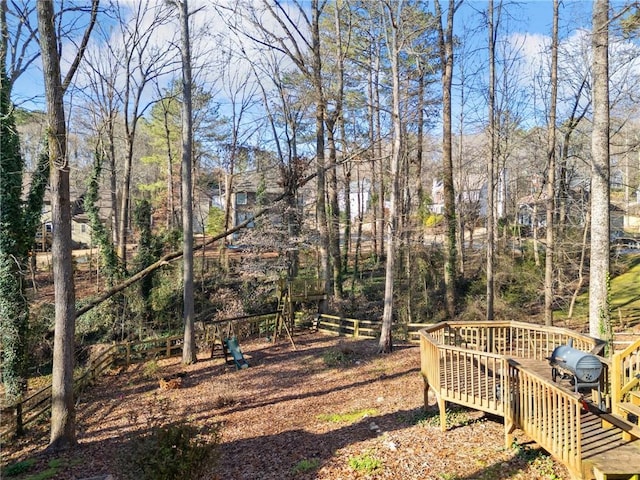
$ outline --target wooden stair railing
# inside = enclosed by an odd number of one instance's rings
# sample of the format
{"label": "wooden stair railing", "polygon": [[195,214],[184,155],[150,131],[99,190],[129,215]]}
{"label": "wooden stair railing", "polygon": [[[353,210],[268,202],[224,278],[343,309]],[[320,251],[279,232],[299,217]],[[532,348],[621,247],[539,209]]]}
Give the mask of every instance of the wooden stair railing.
{"label": "wooden stair railing", "polygon": [[636,439],[640,439],[640,338],[635,342],[622,351],[614,354],[611,363],[611,392],[612,414],[621,418],[632,425],[630,429],[625,431],[622,437],[627,440]]}

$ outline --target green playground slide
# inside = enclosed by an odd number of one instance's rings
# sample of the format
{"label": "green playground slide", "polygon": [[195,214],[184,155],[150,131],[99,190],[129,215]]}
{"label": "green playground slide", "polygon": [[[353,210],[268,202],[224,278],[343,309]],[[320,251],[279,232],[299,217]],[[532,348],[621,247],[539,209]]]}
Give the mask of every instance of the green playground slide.
{"label": "green playground slide", "polygon": [[242,369],[250,367],[245,359],[242,352],[240,348],[236,336],[229,338],[225,339],[225,344],[228,351],[231,355],[233,359],[236,369]]}

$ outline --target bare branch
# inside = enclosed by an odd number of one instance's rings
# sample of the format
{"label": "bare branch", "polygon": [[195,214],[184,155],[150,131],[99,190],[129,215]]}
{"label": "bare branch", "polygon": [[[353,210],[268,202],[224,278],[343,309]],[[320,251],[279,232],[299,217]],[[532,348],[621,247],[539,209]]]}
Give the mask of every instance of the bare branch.
{"label": "bare branch", "polygon": [[73,77],[81,61],[87,46],[92,30],[95,25],[98,11],[99,0],[92,0],[91,13],[89,24],[85,30],[80,46],[71,66],[67,73],[62,85],[62,91],[66,92]]}

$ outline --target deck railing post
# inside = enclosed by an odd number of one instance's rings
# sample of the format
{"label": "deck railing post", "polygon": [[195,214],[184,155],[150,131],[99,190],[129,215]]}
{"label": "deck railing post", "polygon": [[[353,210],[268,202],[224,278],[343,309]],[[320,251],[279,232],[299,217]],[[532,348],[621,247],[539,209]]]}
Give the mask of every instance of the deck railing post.
{"label": "deck railing post", "polygon": [[612,355],[610,378],[611,390],[611,405],[613,413],[620,414],[618,406],[622,400],[621,395],[623,377],[621,353],[616,353]]}

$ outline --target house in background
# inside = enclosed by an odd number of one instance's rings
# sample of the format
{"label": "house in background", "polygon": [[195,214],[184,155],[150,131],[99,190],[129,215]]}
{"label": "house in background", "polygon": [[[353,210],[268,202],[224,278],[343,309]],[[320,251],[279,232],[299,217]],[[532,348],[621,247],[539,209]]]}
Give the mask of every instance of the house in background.
{"label": "house in background", "polygon": [[[457,197],[456,202],[456,208],[462,211],[473,211],[478,212],[478,216],[484,218],[487,213],[487,182],[485,174],[480,174],[469,173],[455,180],[455,188]],[[432,201],[431,212],[440,215],[444,214],[444,187],[442,179],[434,179],[432,183],[431,196]],[[506,170],[502,170],[496,188],[496,212],[499,218],[505,215],[507,202],[505,185],[507,181],[507,174]]]}
{"label": "house in background", "polygon": [[[210,205],[225,211],[227,198],[230,203],[229,207],[231,221],[230,227],[234,227],[249,219],[260,209],[272,205],[284,192],[284,177],[286,172],[279,161],[269,152],[257,149],[245,152],[246,157],[243,166],[244,170],[237,172],[230,178],[226,172],[220,172],[217,187],[211,196]],[[297,206],[301,212],[305,221],[315,221],[315,182],[310,182],[297,190]],[[282,225],[282,211],[274,211],[267,214],[271,225]],[[301,163],[299,165],[303,171],[309,165]],[[307,174],[302,171],[297,173],[302,179]],[[251,228],[255,225],[251,222],[247,227]],[[228,188],[231,194],[226,195]]]}
{"label": "house in background", "polygon": [[[72,192],[71,219],[71,226],[72,248],[77,249],[88,248],[92,246],[92,237],[90,221],[84,210],[83,203],[83,196],[78,197],[74,196],[76,192]],[[50,239],[53,232],[54,226],[52,222],[52,211],[50,195],[48,189],[45,196],[40,222],[41,221],[40,227],[36,235],[36,249],[45,250],[49,248],[43,248],[42,242],[48,243],[50,249]]]}

